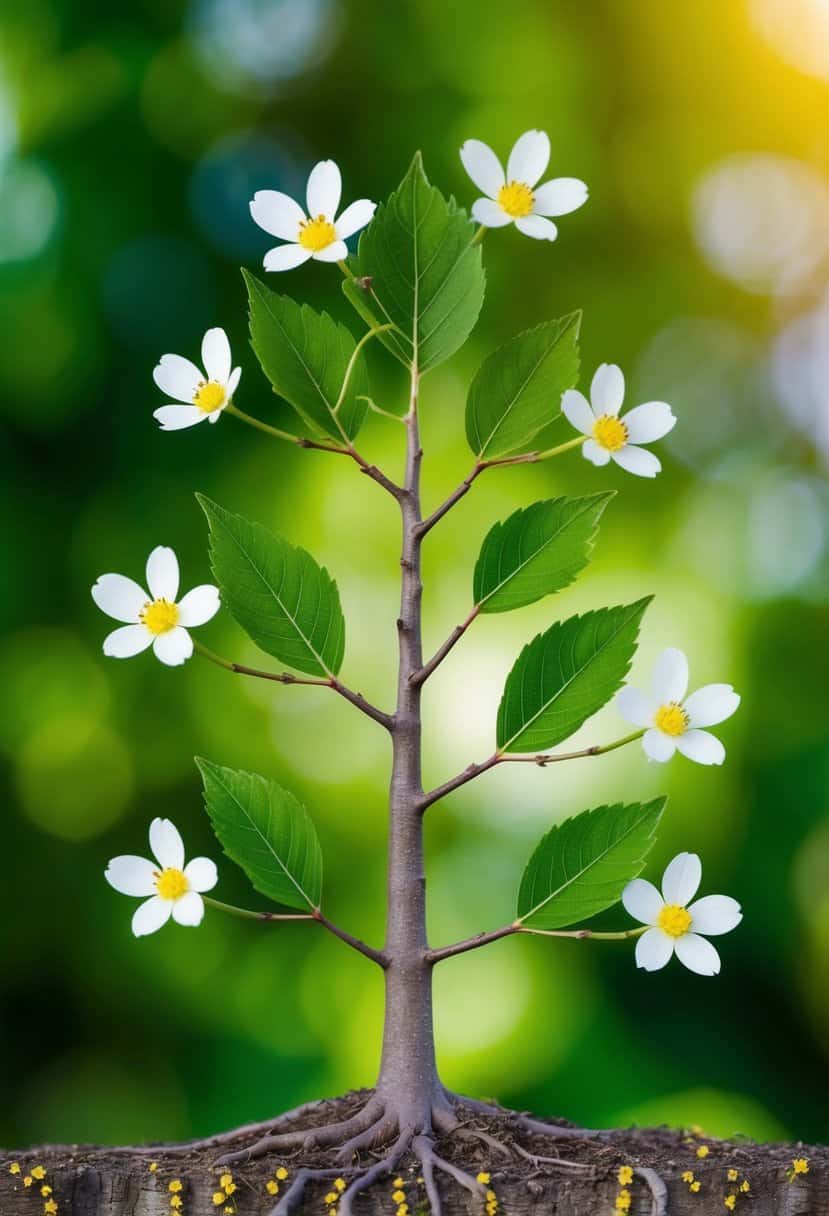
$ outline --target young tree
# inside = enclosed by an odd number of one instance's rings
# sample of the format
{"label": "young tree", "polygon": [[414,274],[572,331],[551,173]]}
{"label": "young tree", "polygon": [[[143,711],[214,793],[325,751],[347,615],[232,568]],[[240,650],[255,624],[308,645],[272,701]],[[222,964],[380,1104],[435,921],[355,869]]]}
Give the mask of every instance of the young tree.
{"label": "young tree", "polygon": [[[699,857],[683,852],[665,871],[661,892],[639,877],[666,800],[591,809],[550,829],[529,859],[518,891],[516,918],[499,929],[435,948],[427,938],[423,837],[425,812],[454,791],[504,763],[552,765],[602,754],[640,740],[649,759],[666,763],[677,751],[700,764],[721,764],[725,749],[707,729],[732,715],[740,701],[729,684],[713,684],[688,695],[688,665],[681,650],[666,650],[657,665],[650,694],[624,686],[648,599],[559,620],[524,646],[507,678],[495,727],[495,751],[428,791],[421,781],[421,698],[424,685],[478,617],[517,609],[567,587],[587,565],[610,492],[551,498],[517,511],[486,534],[472,576],[471,610],[433,655],[424,658],[421,637],[421,551],[431,532],[485,472],[580,452],[595,467],[612,461],[635,476],[654,477],[661,467],[646,445],[662,438],[676,422],[668,404],[649,401],[622,415],[624,379],[618,366],[603,364],[592,378],[589,401],[577,390],[579,313],[544,322],[514,337],[484,361],[468,389],[465,430],[474,461],[468,475],[442,503],[426,513],[421,507],[419,415],[425,376],[468,340],[484,300],[482,240],[486,231],[512,224],[527,237],[552,242],[558,233],[551,218],[576,210],[588,197],[584,183],[564,177],[536,185],[548,166],[549,141],[543,132],[529,131],[513,147],[505,172],[491,148],[471,139],[461,150],[463,165],[483,194],[468,215],[428,182],[419,154],[386,204],[356,201],[339,214],[341,175],[332,160],[315,165],[307,185],[307,212],[281,192],[261,190],[250,205],[254,221],[283,242],[264,257],[266,271],[286,271],[311,258],[339,265],[345,297],[367,327],[357,341],[347,327],[273,290],[245,271],[253,348],[270,385],[297,413],[296,435],[242,413],[233,400],[241,377],[222,329],[208,330],[202,346],[203,371],[177,355],[165,355],[154,372],[157,385],[175,401],[155,411],[163,430],[176,430],[231,415],[284,442],[348,458],[397,505],[402,522],[397,697],[393,710],[376,707],[340,680],[346,630],[336,584],[306,551],[203,497],[215,581],[178,599],[178,565],[171,549],[155,548],[146,566],[148,591],[120,575],[104,574],[92,590],[98,607],[123,624],[104,641],[104,653],[124,659],[151,646],[162,663],[180,665],[195,651],[223,668],[252,678],[331,689],[389,734],[393,750],[389,793],[387,927],[383,946],[369,946],[332,922],[321,906],[321,852],[311,820],[296,798],[274,780],[199,760],[207,812],[225,852],[280,911],[251,913],[212,899],[217,867],[206,857],[185,864],[183,841],[170,821],[154,820],[149,832],[154,860],[118,856],[105,875],[116,891],[144,899],[132,920],[136,937],[157,930],[169,919],[197,926],[206,906],[261,921],[302,920],[321,926],[384,971],[385,1024],[379,1077],[362,1110],[336,1125],[284,1132],[285,1117],[268,1121],[254,1146],[231,1150],[251,1129],[212,1138],[225,1163],[312,1144],[333,1152],[348,1183],[336,1198],[340,1216],[350,1216],[355,1196],[414,1152],[433,1211],[441,1211],[435,1171],[444,1172],[490,1204],[486,1183],[436,1155],[435,1139],[460,1131],[463,1110],[507,1118],[502,1109],[448,1092],[438,1076],[432,1024],[432,974],[437,964],[515,933],[582,939],[636,939],[636,963],[648,971],[664,966],[672,956],[703,976],[719,972],[719,956],[706,937],[735,928],[740,905],[724,895],[693,901],[702,876]],[[399,482],[364,458],[354,442],[372,402],[362,350],[373,338],[408,370],[405,466]],[[292,671],[257,670],[223,659],[189,636],[219,609],[220,598],[255,644]],[[576,750],[555,750],[618,693],[617,708],[635,730],[616,740]],[[621,900],[638,926],[597,933],[584,922]],[[554,1136],[594,1134],[509,1114],[514,1129]],[[300,1203],[307,1170],[285,1192],[274,1211],[284,1215]],[[383,1145],[387,1153],[361,1167],[360,1152]],[[349,255],[344,241],[363,228],[356,254]],[[572,429],[552,444],[553,425]]]}

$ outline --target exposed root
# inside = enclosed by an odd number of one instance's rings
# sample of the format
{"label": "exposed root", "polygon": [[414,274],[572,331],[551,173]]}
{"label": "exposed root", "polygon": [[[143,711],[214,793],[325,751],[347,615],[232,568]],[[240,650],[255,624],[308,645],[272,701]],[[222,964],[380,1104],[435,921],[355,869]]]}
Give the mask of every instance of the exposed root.
{"label": "exposed root", "polygon": [[353,1216],[353,1202],[357,1195],[368,1188],[378,1179],[384,1175],[393,1172],[412,1143],[412,1131],[407,1128],[402,1131],[390,1152],[383,1158],[370,1167],[366,1172],[356,1177],[343,1194],[339,1207],[339,1216]]}
{"label": "exposed root", "polygon": [[280,1200],[269,1216],[286,1216],[299,1209],[307,1185],[315,1181],[331,1179],[342,1176],[347,1177],[357,1171],[353,1169],[311,1169],[301,1168],[296,1172],[291,1183]]}
{"label": "exposed root", "polygon": [[373,1099],[362,1110],[348,1119],[318,1129],[304,1130],[282,1134],[265,1136],[248,1148],[225,1154],[216,1160],[216,1166],[227,1166],[247,1161],[272,1153],[278,1153],[300,1148],[308,1150],[341,1144],[343,1139],[353,1132],[361,1132],[373,1125],[377,1116],[382,1113],[383,1108],[379,1100]]}
{"label": "exposed root", "polygon": [[[208,1150],[232,1143],[248,1139],[261,1133],[274,1134],[280,1126],[293,1123],[318,1107],[318,1101],[310,1101],[270,1119],[241,1126],[226,1132],[173,1145],[167,1144],[163,1146],[164,1155],[186,1155],[195,1151]],[[153,1156],[159,1153],[158,1145],[108,1147],[107,1151],[112,1154],[125,1154],[143,1156]]]}
{"label": "exposed root", "polygon": [[518,1144],[513,1142],[512,1148],[515,1153],[535,1166],[542,1166],[563,1171],[583,1172],[593,1177],[595,1176],[595,1169],[592,1165],[561,1158],[535,1154],[528,1151]]}
{"label": "exposed root", "polygon": [[647,1167],[634,1167],[634,1176],[639,1177],[649,1188],[652,1201],[651,1216],[667,1216],[668,1206],[668,1192],[665,1182],[655,1170]]}
{"label": "exposed root", "polygon": [[482,1201],[485,1197],[487,1188],[465,1171],[442,1158],[435,1152],[433,1137],[421,1134],[413,1139],[412,1146],[422,1167],[422,1173],[433,1216],[441,1216],[442,1204],[434,1176],[435,1170],[441,1170]]}

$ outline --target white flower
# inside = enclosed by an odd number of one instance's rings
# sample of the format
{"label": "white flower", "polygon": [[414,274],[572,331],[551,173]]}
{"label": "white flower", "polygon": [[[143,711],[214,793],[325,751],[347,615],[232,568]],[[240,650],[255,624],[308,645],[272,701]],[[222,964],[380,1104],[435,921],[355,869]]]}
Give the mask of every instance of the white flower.
{"label": "white flower", "polygon": [[238,385],[242,370],[238,366],[231,371],[231,350],[225,330],[217,327],[207,331],[204,336],[201,351],[205,372],[184,357],[173,354],[165,354],[153,371],[154,381],[161,391],[183,404],[168,404],[154,411],[154,417],[161,425],[162,430],[171,431],[190,427],[207,419],[212,423],[216,422],[225,406],[229,404]]}
{"label": "white flower", "polygon": [[113,619],[128,623],[107,636],[103,644],[103,653],[110,657],[127,658],[140,653],[152,645],[156,657],[167,666],[181,665],[193,654],[193,643],[187,628],[204,624],[214,616],[220,607],[219,590],[213,585],[199,585],[178,601],[179,577],[178,561],[173,549],[158,546],[151,553],[145,566],[149,594],[134,581],[120,574],[108,573],[100,576],[91,591],[94,601],[101,610]]}
{"label": "white flower", "polygon": [[316,164],[309,175],[306,193],[308,214],[289,196],[279,191],[263,190],[257,192],[249,205],[254,222],[271,235],[289,243],[268,250],[263,261],[264,269],[271,271],[283,271],[299,266],[311,258],[325,262],[339,262],[348,255],[345,240],[370,222],[377,204],[367,199],[361,199],[351,204],[336,218],[341,196],[341,173],[335,161],[327,160]]}
{"label": "white flower", "polygon": [[574,178],[556,178],[536,187],[536,183],[546,171],[550,157],[550,140],[545,132],[531,129],[520,136],[510,153],[506,174],[497,155],[488,145],[476,139],[466,140],[460,151],[461,160],[472,181],[487,197],[476,200],[472,207],[472,215],[479,224],[489,228],[497,228],[513,223],[520,232],[532,238],[553,241],[557,235],[557,226],[547,217],[565,215],[577,209],[586,201],[588,194],[586,183]]}
{"label": "white flower", "polygon": [[702,898],[689,905],[697,891],[701,880],[701,860],[696,854],[682,852],[670,862],[663,875],[661,894],[653,884],[643,879],[635,879],[625,887],[622,897],[623,906],[633,918],[650,927],[637,941],[635,954],[637,966],[647,971],[659,970],[666,965],[674,953],[688,969],[700,975],[711,976],[719,973],[721,965],[718,952],[703,935],[720,935],[733,930],[743,918],[738,901],[723,895],[713,895]]}
{"label": "white flower", "polygon": [[729,684],[708,684],[686,697],[689,676],[687,659],[683,651],[669,647],[660,655],[655,666],[650,695],[627,685],[616,696],[616,707],[625,720],[638,727],[644,727],[643,748],[649,759],[664,763],[672,758],[676,750],[689,759],[705,765],[722,764],[726,752],[720,740],[702,728],[717,725],[734,714],[740,703],[740,697]]}
{"label": "white flower", "polygon": [[116,891],[127,896],[147,898],[137,909],[132,919],[132,932],[137,938],[158,931],[171,917],[181,926],[196,926],[201,923],[204,913],[202,894],[215,887],[218,877],[215,862],[205,857],[196,858],[185,865],[184,846],[179,832],[170,820],[155,817],[150,826],[149,841],[155,862],[134,855],[123,855],[110,859],[104,877]]}
{"label": "white flower", "polygon": [[636,445],[654,442],[669,433],[677,422],[668,403],[653,401],[637,406],[622,418],[618,416],[624,399],[624,376],[618,365],[602,364],[594,374],[590,391],[590,402],[577,390],[567,390],[562,396],[562,412],[576,429],[588,437],[582,448],[584,456],[596,466],[604,466],[611,460],[630,473],[645,477],[654,477],[661,469],[661,463],[655,455]]}

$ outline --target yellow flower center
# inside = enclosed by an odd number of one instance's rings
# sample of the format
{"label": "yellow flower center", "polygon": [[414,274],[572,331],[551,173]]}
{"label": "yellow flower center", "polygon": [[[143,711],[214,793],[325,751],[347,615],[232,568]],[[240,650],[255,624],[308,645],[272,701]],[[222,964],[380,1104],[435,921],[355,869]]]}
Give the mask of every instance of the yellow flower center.
{"label": "yellow flower center", "polygon": [[212,413],[224,405],[226,398],[226,392],[225,387],[214,380],[200,383],[193,398],[194,404],[206,414]]}
{"label": "yellow flower center", "polygon": [[658,925],[669,937],[678,938],[686,934],[689,930],[693,919],[687,909],[681,906],[667,903],[660,911],[658,919]]}
{"label": "yellow flower center", "polygon": [[189,881],[181,870],[173,868],[168,868],[156,873],[156,888],[159,896],[163,899],[173,901],[178,900],[190,890]]}
{"label": "yellow flower center", "polygon": [[161,598],[145,605],[140,614],[140,620],[150,632],[157,636],[170,631],[178,624],[179,614],[177,605],[163,598]]}
{"label": "yellow flower center", "polygon": [[673,737],[677,737],[683,734],[689,726],[689,719],[687,713],[679,703],[672,702],[661,706],[657,711],[654,719],[656,728]]}
{"label": "yellow flower center", "polygon": [[618,451],[624,447],[628,441],[628,431],[626,425],[616,415],[604,414],[596,420],[593,427],[593,437],[600,446],[611,452]]}
{"label": "yellow flower center", "polygon": [[497,201],[501,208],[509,215],[514,218],[519,218],[527,216],[533,211],[534,197],[532,190],[523,182],[512,181],[500,188]]}
{"label": "yellow flower center", "polygon": [[315,218],[306,220],[301,223],[298,240],[302,247],[312,252],[317,252],[327,247],[337,239],[334,225],[321,214]]}

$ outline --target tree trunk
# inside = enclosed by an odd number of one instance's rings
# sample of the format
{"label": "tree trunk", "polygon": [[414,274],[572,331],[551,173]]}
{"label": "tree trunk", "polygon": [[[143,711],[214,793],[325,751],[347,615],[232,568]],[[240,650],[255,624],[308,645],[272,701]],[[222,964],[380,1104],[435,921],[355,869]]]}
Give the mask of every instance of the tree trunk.
{"label": "tree trunk", "polygon": [[418,375],[412,371],[404,492],[400,500],[402,523],[400,614],[398,620],[399,661],[396,714],[392,731],[393,760],[389,799],[387,902],[385,1015],[382,1058],[377,1090],[388,1110],[396,1111],[401,1129],[430,1128],[431,1107],[441,1102],[441,1091],[435,1057],[432,1006],[432,967],[426,960],[426,881],[424,869],[422,813],[417,803],[423,792],[421,776],[421,688],[410,680],[423,664],[421,618],[421,544],[417,529],[421,522],[420,485],[421,452],[417,411]]}

